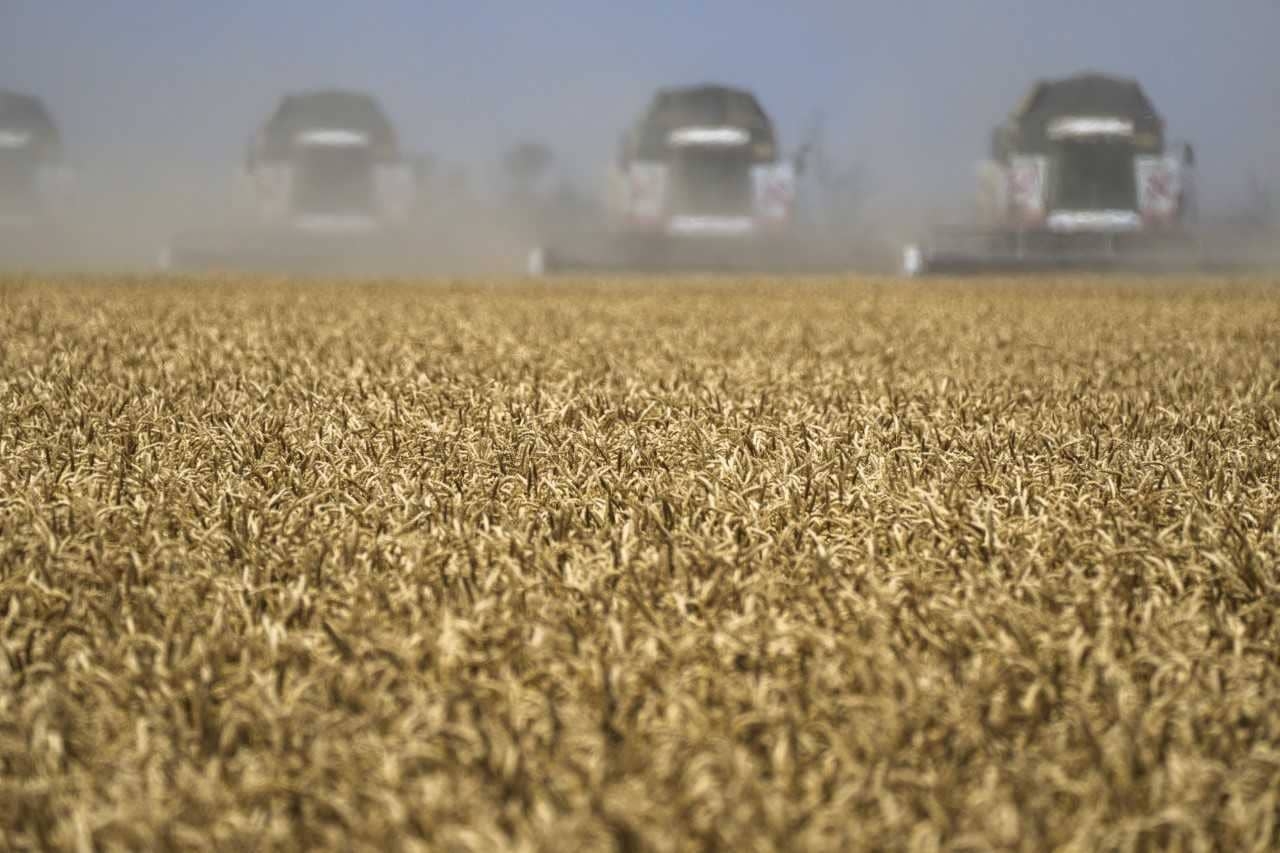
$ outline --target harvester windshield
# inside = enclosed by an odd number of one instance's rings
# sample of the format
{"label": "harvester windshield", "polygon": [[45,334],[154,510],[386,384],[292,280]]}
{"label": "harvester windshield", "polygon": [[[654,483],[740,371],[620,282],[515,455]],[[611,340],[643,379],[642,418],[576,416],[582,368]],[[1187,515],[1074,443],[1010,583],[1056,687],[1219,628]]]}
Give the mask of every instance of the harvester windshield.
{"label": "harvester windshield", "polygon": [[334,215],[367,213],[375,207],[373,168],[367,149],[356,147],[323,147],[307,147],[298,154],[297,168],[294,175],[293,206],[297,212],[309,214]]}
{"label": "harvester windshield", "polygon": [[690,148],[677,151],[672,162],[672,190],[671,209],[685,214],[707,216],[739,216],[753,209],[750,154],[744,148],[725,151]]}
{"label": "harvester windshield", "polygon": [[1053,173],[1050,206],[1055,209],[1084,211],[1131,210],[1136,207],[1137,197],[1134,167],[1134,146],[1127,140],[1113,140],[1093,139],[1064,141],[1055,144]]}

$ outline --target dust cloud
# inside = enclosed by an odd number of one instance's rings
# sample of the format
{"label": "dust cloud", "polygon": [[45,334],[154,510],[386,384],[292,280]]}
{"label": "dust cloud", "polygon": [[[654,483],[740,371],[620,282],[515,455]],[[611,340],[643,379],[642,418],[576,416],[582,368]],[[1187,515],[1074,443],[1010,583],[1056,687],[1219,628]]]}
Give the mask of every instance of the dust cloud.
{"label": "dust cloud", "polygon": [[[236,224],[234,179],[252,137],[285,93],[333,86],[375,94],[397,127],[402,146],[420,167],[422,204],[399,260],[416,272],[467,274],[520,270],[529,247],[561,234],[598,225],[604,214],[605,176],[621,132],[659,86],[718,81],[753,89],[773,116],[787,151],[811,150],[801,188],[806,217],[831,245],[856,246],[871,267],[929,224],[968,217],[976,163],[985,153],[990,132],[1036,79],[1093,68],[1141,79],[1175,135],[1197,144],[1204,209],[1216,220],[1258,222],[1280,186],[1280,63],[1269,42],[1280,29],[1280,6],[1261,0],[1209,5],[1191,0],[1137,0],[1131,4],[1042,2],[798,3],[778,9],[752,9],[724,0],[688,7],[673,2],[625,9],[568,0],[525,6],[394,2],[321,7],[302,0],[191,5],[142,0],[80,5],[11,0],[0,13],[0,85],[43,97],[61,129],[75,184],[56,233],[45,247],[59,264],[85,269],[149,271],[178,236]],[[552,155],[535,179],[513,177],[508,154],[520,145],[541,145]]]}

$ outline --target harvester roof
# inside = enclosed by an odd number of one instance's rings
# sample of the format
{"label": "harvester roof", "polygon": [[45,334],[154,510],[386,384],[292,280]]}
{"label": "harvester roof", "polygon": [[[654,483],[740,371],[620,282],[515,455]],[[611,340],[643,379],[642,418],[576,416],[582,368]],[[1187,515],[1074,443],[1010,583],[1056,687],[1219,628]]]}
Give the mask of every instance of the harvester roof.
{"label": "harvester roof", "polygon": [[368,93],[341,90],[316,90],[285,95],[264,127],[264,140],[268,146],[288,146],[301,133],[322,130],[342,130],[367,134],[375,145],[381,148],[396,147],[396,138],[394,128],[378,100]]}
{"label": "harvester roof", "polygon": [[659,89],[650,105],[648,114],[651,119],[668,125],[689,124],[722,125],[745,127],[770,124],[770,120],[753,93],[746,90],[717,84],[705,84],[694,86]]}
{"label": "harvester roof", "polygon": [[36,145],[46,150],[60,149],[61,141],[59,130],[41,100],[34,96],[6,90],[0,90],[0,131],[19,132],[32,135]]}
{"label": "harvester roof", "polygon": [[1040,151],[1049,144],[1052,126],[1059,120],[1079,118],[1096,119],[1117,119],[1130,122],[1135,139],[1142,147],[1162,149],[1164,129],[1163,121],[1139,83],[1132,79],[1097,73],[1084,73],[1062,79],[1037,81],[1003,128],[1011,137],[1015,150],[1029,152]]}
{"label": "harvester roof", "polygon": [[749,132],[751,144],[769,157],[775,156],[776,138],[773,123],[753,93],[747,90],[718,84],[703,84],[692,86],[663,88],[657,91],[637,124],[641,149],[653,153],[668,145],[673,132],[686,128],[730,128]]}

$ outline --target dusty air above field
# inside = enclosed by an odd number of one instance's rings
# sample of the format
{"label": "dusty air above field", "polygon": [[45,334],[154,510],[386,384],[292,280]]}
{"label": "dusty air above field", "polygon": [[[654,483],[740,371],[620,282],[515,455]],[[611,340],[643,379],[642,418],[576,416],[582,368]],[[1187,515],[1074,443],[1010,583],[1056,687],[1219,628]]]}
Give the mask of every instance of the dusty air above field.
{"label": "dusty air above field", "polygon": [[[988,159],[981,163],[974,212],[967,223],[934,223],[898,252],[891,237],[854,222],[815,216],[816,199],[831,181],[816,133],[788,152],[773,118],[750,89],[714,84],[660,88],[622,136],[612,156],[605,199],[547,198],[530,191],[555,155],[536,143],[514,147],[505,164],[513,189],[497,201],[478,204],[432,173],[429,160],[405,149],[391,117],[375,94],[352,90],[306,90],[284,95],[252,139],[234,181],[234,203],[214,216],[215,225],[155,237],[161,267],[174,270],[271,270],[322,274],[427,273],[524,269],[535,277],[558,272],[693,270],[746,272],[885,271],[898,262],[906,275],[1133,269],[1149,272],[1260,269],[1280,267],[1273,222],[1214,223],[1198,217],[1195,149],[1168,139],[1164,119],[1138,81],[1107,74],[1085,73],[1037,82],[992,135]],[[83,262],[88,227],[69,213],[69,179],[56,126],[42,102],[31,96],[3,92],[0,104],[0,263],[10,268]]]}

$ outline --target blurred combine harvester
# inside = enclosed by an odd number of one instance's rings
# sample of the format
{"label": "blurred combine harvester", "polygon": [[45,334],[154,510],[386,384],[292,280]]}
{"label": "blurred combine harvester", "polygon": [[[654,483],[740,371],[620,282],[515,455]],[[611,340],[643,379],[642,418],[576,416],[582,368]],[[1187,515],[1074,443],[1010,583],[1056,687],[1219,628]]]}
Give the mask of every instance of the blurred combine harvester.
{"label": "blurred combine harvester", "polygon": [[797,226],[797,178],[804,156],[784,157],[773,123],[752,92],[717,84],[659,90],[637,122],[624,134],[610,173],[610,189],[605,220],[594,227],[551,228],[548,242],[531,251],[527,268],[531,275],[580,270],[798,270],[835,265],[832,251],[820,248]]}
{"label": "blurred combine harvester", "polygon": [[7,267],[42,266],[64,255],[67,196],[71,181],[71,174],[65,163],[61,134],[43,103],[32,96],[0,89],[0,263]]}
{"label": "blurred combine harvester", "polygon": [[1229,254],[1216,257],[1192,225],[1196,209],[1193,154],[1190,146],[1168,144],[1164,123],[1138,82],[1090,72],[1059,80],[1038,82],[1017,109],[993,134],[991,159],[980,168],[979,222],[978,226],[937,230],[928,244],[907,246],[902,261],[908,275],[1062,269],[1184,269],[1233,263]]}
{"label": "blurred combine harvester", "polygon": [[403,155],[394,128],[381,105],[371,94],[327,89],[285,96],[252,142],[237,187],[237,220],[232,226],[179,236],[162,254],[161,266],[184,269],[234,269],[338,272],[413,269],[414,241],[409,228],[417,203],[419,178],[415,165]]}

